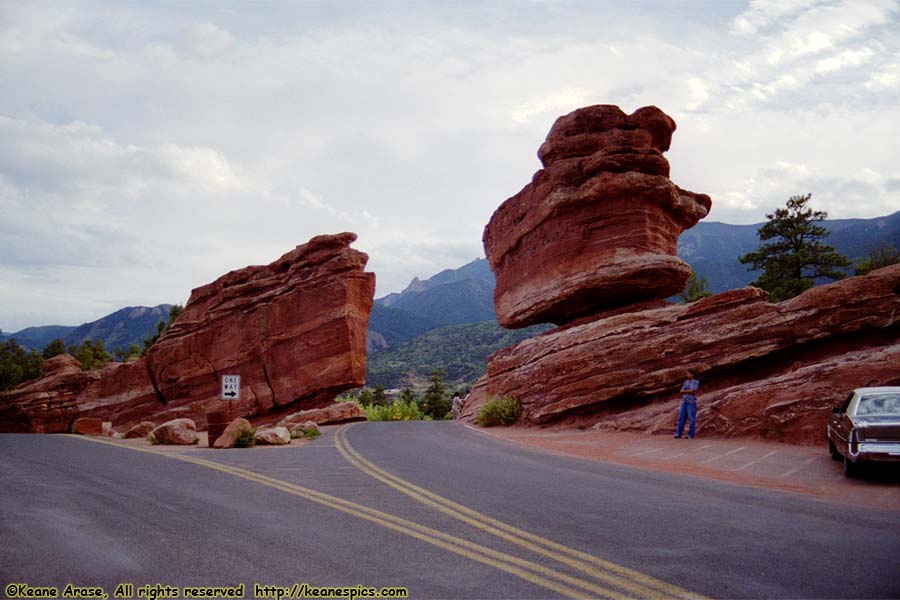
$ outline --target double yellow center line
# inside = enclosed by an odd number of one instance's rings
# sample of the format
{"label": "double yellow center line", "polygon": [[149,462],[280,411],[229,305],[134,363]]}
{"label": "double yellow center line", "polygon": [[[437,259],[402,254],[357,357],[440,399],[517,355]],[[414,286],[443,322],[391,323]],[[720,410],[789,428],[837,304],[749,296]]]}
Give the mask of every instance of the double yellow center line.
{"label": "double yellow center line", "polygon": [[337,449],[353,466],[417,501],[480,530],[568,566],[612,587],[607,587],[586,579],[569,575],[541,564],[452,535],[391,514],[305,487],[247,470],[184,454],[174,453],[153,448],[129,446],[116,442],[84,436],[71,436],[78,439],[167,457],[218,471],[284,492],[353,516],[510,574],[569,598],[599,597],[620,600],[628,598],[652,598],[703,599],[703,597],[662,581],[524,531],[475,511],[399,478],[378,467],[360,455],[347,441],[346,432],[350,426],[344,426],[335,435]]}
{"label": "double yellow center line", "polygon": [[[349,444],[346,433],[355,424],[342,427],[336,434],[336,446],[345,459],[361,471],[419,502],[484,532],[495,536],[541,556],[549,558],[619,590],[601,586],[589,580],[570,576],[540,564],[477,545],[480,552],[497,560],[507,561],[541,575],[542,582],[538,584],[558,591],[553,580],[589,592],[591,596],[617,599],[633,597],[648,598],[703,599],[702,596],[663,581],[525,531],[476,511],[395,476],[367,460]],[[569,597],[585,597],[584,592],[578,592],[573,596],[568,592],[562,592]]]}

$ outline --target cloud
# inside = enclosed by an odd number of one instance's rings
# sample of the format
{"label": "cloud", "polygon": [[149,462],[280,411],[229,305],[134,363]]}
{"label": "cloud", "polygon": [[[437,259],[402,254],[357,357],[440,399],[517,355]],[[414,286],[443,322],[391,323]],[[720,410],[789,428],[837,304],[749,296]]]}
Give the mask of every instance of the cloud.
{"label": "cloud", "polygon": [[253,7],[140,3],[118,5],[14,3],[4,7],[0,38],[0,271],[15,289],[0,291],[0,325],[6,330],[52,322],[79,323],[124,305],[184,301],[190,290],[231,269],[269,262],[314,235],[349,230],[359,233],[357,247],[369,253],[380,295],[404,288],[409,280],[468,262],[480,255],[482,229],[499,203],[522,188],[540,166],[534,154],[556,118],[582,105],[613,102],[627,112],[654,103],[679,122],[669,155],[674,182],[714,196],[712,219],[755,223],[794,193],[813,192],[817,206],[836,215],[875,216],[897,206],[897,188],[888,175],[900,150],[895,124],[900,122],[900,41],[896,2],[853,3],[824,1],[752,2],[742,11],[727,3],[709,3],[702,12],[638,4],[602,5],[560,3],[498,4],[283,3]]}

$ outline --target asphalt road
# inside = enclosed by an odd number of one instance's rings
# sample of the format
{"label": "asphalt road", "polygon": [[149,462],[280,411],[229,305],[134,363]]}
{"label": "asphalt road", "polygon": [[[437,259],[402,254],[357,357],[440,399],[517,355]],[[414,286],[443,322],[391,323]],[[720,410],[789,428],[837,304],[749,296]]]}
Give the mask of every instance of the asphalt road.
{"label": "asphalt road", "polygon": [[738,486],[553,455],[491,438],[450,422],[362,423],[328,432],[304,446],[223,451],[194,448],[166,448],[152,452],[70,436],[0,435],[0,584],[23,583],[33,586],[102,586],[111,598],[118,583],[134,583],[134,599],[143,585],[230,586],[245,584],[245,597],[254,597],[254,585],[291,586],[406,587],[413,598],[675,597],[754,598],[900,598],[900,510],[855,509],[802,495]]}

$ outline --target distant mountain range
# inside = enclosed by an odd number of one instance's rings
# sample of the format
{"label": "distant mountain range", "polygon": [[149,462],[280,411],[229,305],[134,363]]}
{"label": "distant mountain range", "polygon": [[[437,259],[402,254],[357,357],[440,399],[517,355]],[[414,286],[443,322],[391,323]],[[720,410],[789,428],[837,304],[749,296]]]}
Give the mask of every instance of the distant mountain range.
{"label": "distant mountain range", "polygon": [[132,343],[142,347],[143,339],[155,334],[158,321],[168,319],[170,304],[163,304],[153,307],[130,307],[124,308],[95,321],[77,326],[43,326],[27,328],[12,334],[0,333],[0,342],[12,338],[20,345],[29,350],[34,349],[41,351],[54,339],[61,338],[67,345],[79,345],[88,340],[102,340],[108,352],[113,352],[118,349],[127,349]]}
{"label": "distant mountain range", "polygon": [[[699,276],[706,276],[710,291],[717,293],[746,286],[761,273],[747,271],[747,266],[740,263],[738,257],[758,249],[760,243],[756,234],[762,223],[750,225],[735,225],[713,222],[700,222],[695,227],[684,232],[679,238],[678,255],[692,266]],[[823,225],[831,232],[824,242],[852,260],[863,258],[885,241],[900,249],[900,211],[887,216],[869,219],[826,220]]]}
{"label": "distant mountain range", "polygon": [[[404,291],[376,299],[369,325],[369,351],[367,381],[369,385],[381,384],[388,388],[423,382],[433,368],[443,368],[449,381],[471,383],[485,372],[487,354],[548,329],[549,325],[513,332],[503,329],[497,324],[493,306],[494,277],[487,260],[482,257],[458,269],[448,269],[426,280],[414,279]],[[759,275],[739,262],[739,257],[760,247],[757,232],[762,224],[735,225],[713,222],[702,222],[681,235],[678,246],[678,255],[690,264],[699,275],[706,277],[710,291],[717,293],[746,286]],[[831,234],[825,241],[853,260],[867,256],[871,250],[886,241],[900,248],[900,211],[888,216],[870,219],[826,220],[824,224]]]}
{"label": "distant mountain range", "polygon": [[[492,352],[549,329],[550,324],[511,332],[497,325],[493,304],[494,277],[485,258],[479,258],[457,269],[447,269],[425,280],[415,279],[402,291],[375,300],[369,323],[367,385],[380,384],[390,388],[423,383],[433,369],[444,369],[447,380],[454,383],[472,383],[485,371],[487,356]],[[710,290],[716,293],[748,285],[759,273],[748,272],[737,258],[759,247],[757,232],[761,224],[743,225],[702,222],[681,235],[677,253],[706,279]],[[141,346],[142,340],[155,332],[158,321],[168,319],[169,304],[153,307],[131,307],[122,309],[99,320],[76,327],[60,326],[31,327],[12,334],[0,333],[0,341],[13,337],[21,346],[41,350],[55,338],[61,338],[68,344],[79,344],[88,339],[102,339],[108,350],[125,349],[133,342]],[[888,216],[871,219],[827,220],[824,224],[832,234],[825,241],[853,260],[864,257],[884,241],[900,248],[900,211]]]}

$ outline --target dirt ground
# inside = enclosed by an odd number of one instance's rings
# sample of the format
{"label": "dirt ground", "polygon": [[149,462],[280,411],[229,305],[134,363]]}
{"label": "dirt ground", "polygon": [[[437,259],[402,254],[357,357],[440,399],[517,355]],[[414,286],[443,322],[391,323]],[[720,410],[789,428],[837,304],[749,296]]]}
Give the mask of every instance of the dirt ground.
{"label": "dirt ground", "polygon": [[809,447],[745,439],[677,439],[668,436],[602,432],[594,430],[521,428],[517,427],[484,429],[468,426],[474,431],[555,453],[670,473],[676,473],[737,484],[774,489],[810,495],[851,505],[900,510],[900,463],[874,465],[861,478],[849,479],[843,473],[842,463],[832,460],[828,452],[824,436],[822,446]]}

